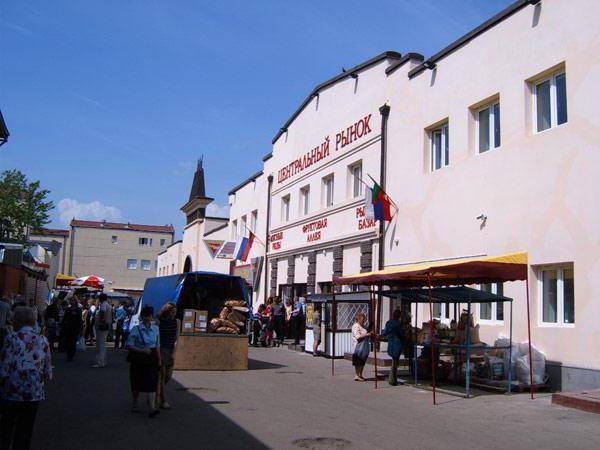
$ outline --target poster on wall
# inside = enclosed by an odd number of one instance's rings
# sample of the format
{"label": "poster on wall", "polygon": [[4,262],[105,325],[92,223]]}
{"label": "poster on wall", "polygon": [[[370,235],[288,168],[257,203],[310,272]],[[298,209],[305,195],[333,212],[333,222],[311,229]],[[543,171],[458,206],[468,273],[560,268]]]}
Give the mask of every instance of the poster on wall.
{"label": "poster on wall", "polygon": [[222,240],[204,240],[204,242],[208,249],[212,258],[215,258],[216,255],[222,245],[224,241]]}
{"label": "poster on wall", "polygon": [[236,241],[224,241],[217,251],[215,257],[217,259],[234,259],[234,254],[236,247]]}

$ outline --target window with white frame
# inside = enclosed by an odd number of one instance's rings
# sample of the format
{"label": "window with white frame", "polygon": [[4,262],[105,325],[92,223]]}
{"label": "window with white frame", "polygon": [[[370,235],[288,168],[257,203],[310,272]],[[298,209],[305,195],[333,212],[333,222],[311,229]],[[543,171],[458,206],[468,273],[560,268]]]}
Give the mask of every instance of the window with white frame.
{"label": "window with white frame", "polygon": [[552,128],[567,122],[567,104],[566,81],[566,73],[560,72],[535,82],[534,87],[534,115],[535,131],[540,132]]}
{"label": "window with white frame", "polygon": [[247,225],[247,216],[245,215],[244,214],[241,218],[240,232],[239,234],[240,236],[244,236],[246,235]]}
{"label": "window with white frame", "polygon": [[351,198],[355,198],[363,196],[362,168],[362,162],[359,162],[349,166],[350,186],[350,192]]}
{"label": "window with white frame", "polygon": [[[504,321],[504,302],[486,302],[479,304],[479,321],[485,323],[499,323]],[[480,290],[497,295],[503,296],[503,283],[488,283],[480,285]]]}
{"label": "window with white frame", "polygon": [[547,325],[571,325],[575,323],[574,281],[574,270],[572,264],[568,265],[550,266],[540,268],[539,279],[540,286],[541,318],[541,323]]}
{"label": "window with white frame", "polygon": [[334,201],[334,178],[333,174],[328,176],[327,176],[322,179],[322,202],[324,207],[329,207],[333,205]]}
{"label": "window with white frame", "polygon": [[237,240],[238,232],[238,228],[237,230],[238,224],[237,220],[233,220],[232,222],[231,229],[231,239],[233,240]]}
{"label": "window with white frame", "polygon": [[310,186],[305,186],[300,189],[300,214],[301,216],[305,216],[309,214],[310,208]]}
{"label": "window with white frame", "polygon": [[258,212],[259,211],[255,210],[251,212],[250,230],[254,233],[256,233],[257,221],[258,216]]}
{"label": "window with white frame", "polygon": [[127,259],[127,266],[128,270],[136,270],[137,268],[137,260],[135,259]]}
{"label": "window with white frame", "polygon": [[445,124],[435,129],[430,132],[431,148],[431,171],[438,170],[445,166],[449,165],[450,160],[449,153],[449,127],[447,122]]}
{"label": "window with white frame", "polygon": [[152,246],[152,238],[139,238],[138,242],[140,246]]}
{"label": "window with white frame", "polygon": [[141,262],[141,269],[145,271],[150,271],[151,269],[151,261],[142,259]]}
{"label": "window with white frame", "polygon": [[501,142],[500,131],[500,106],[498,102],[487,105],[477,111],[478,143],[478,147],[479,153],[483,153],[500,146]]}
{"label": "window with white frame", "polygon": [[290,195],[287,195],[281,198],[281,221],[284,222],[288,222],[290,217]]}
{"label": "window with white frame", "polygon": [[113,244],[117,244],[118,242],[118,236],[113,236],[115,235],[111,236],[111,243]]}

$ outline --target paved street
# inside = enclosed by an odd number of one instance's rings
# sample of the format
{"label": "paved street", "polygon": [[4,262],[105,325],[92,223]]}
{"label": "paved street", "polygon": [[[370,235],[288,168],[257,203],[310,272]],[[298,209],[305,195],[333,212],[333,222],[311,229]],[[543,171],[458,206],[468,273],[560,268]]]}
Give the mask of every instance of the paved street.
{"label": "paved street", "polygon": [[[338,375],[330,376],[330,361],[281,349],[250,349],[251,370],[244,372],[178,372],[169,392],[172,410],[163,412],[155,419],[129,412],[129,394],[125,352],[110,352],[110,368],[91,369],[93,351],[78,355],[78,360],[67,366],[62,354],[57,357],[55,379],[48,387],[47,400],[40,409],[33,442],[35,449],[116,449],[137,447],[146,449],[239,448],[449,448],[460,446],[471,448],[600,448],[600,416],[551,405],[549,395],[544,394],[532,402],[527,395],[488,395],[468,400],[442,395],[438,397],[441,405],[432,407],[430,393],[408,386],[390,387],[384,382],[376,392],[372,383],[359,384],[352,380],[352,366],[346,361],[336,362]],[[317,438],[343,439],[338,441]]]}

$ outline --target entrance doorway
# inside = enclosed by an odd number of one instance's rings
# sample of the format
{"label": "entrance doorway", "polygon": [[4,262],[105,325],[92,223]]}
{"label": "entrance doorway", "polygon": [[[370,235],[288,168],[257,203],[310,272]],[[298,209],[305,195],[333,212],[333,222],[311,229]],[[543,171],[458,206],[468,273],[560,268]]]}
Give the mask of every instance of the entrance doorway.
{"label": "entrance doorway", "polygon": [[192,271],[192,262],[190,256],[187,256],[184,264],[183,273],[187,273]]}

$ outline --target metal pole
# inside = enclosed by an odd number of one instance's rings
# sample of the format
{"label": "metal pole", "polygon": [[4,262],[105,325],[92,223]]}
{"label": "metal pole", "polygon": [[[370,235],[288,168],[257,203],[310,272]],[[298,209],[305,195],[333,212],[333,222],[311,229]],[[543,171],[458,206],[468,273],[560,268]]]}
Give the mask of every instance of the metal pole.
{"label": "metal pole", "polygon": [[[374,332],[376,333],[377,328],[378,306],[376,302],[372,285],[370,291],[371,299],[371,303],[375,305],[373,312],[373,317],[375,317],[373,333]],[[374,385],[376,390],[378,387],[378,381],[377,377],[378,373],[377,358],[377,341],[373,339],[374,355],[374,363],[375,381]]]}
{"label": "metal pole", "polygon": [[509,340],[509,347],[508,378],[508,393],[510,394],[512,390],[512,349],[513,327],[513,303],[511,300],[510,305],[510,317]]}
{"label": "metal pole", "polygon": [[467,308],[466,338],[466,397],[468,398],[470,395],[470,367],[471,345],[471,329],[470,331],[471,325],[471,296],[469,296],[469,302]]}
{"label": "metal pole", "polygon": [[530,375],[530,394],[532,401],[534,398],[534,389],[533,376],[532,353],[531,335],[530,316],[530,309],[529,286],[529,268],[528,271],[526,281],[526,291],[527,309],[527,318],[528,324],[527,322],[528,338],[529,355]]}
{"label": "metal pole", "polygon": [[335,280],[332,276],[332,294],[331,317],[332,340],[331,371],[331,375],[334,376],[334,369],[335,353],[336,349],[335,346],[336,336],[337,318],[336,297]]}
{"label": "metal pole", "polygon": [[429,297],[430,323],[430,352],[432,376],[432,385],[433,401],[433,405],[437,404],[436,403],[436,390],[435,357],[434,359],[435,353],[434,349],[435,341],[435,330],[433,322],[432,294],[431,275],[430,271],[428,273]]}
{"label": "metal pole", "polygon": [[415,326],[413,340],[414,338],[413,349],[413,361],[414,373],[415,383],[414,381],[415,387],[418,383],[418,368],[417,359],[418,337],[418,330],[417,332],[418,324],[418,311],[419,305],[418,301],[415,305]]}

